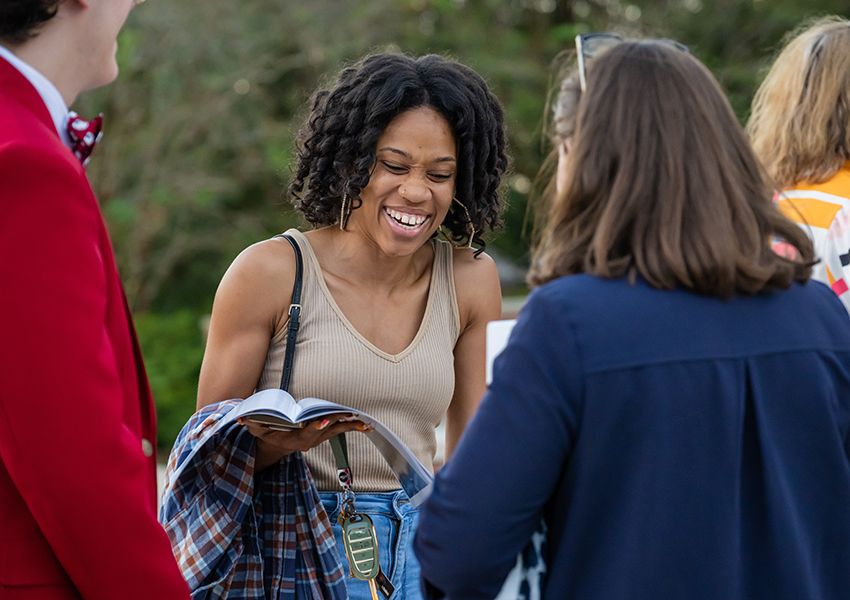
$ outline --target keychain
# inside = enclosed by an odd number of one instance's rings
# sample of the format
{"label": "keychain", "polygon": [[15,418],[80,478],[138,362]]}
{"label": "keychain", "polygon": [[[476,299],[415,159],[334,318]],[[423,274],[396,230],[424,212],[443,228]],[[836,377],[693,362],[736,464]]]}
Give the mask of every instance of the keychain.
{"label": "keychain", "polygon": [[379,559],[377,535],[371,518],[364,514],[357,513],[354,505],[355,495],[351,488],[351,475],[347,463],[347,453],[343,434],[331,439],[337,461],[339,479],[343,489],[343,501],[338,520],[343,529],[343,543],[350,570],[350,577],[368,582],[373,600],[379,600],[377,593],[379,589],[384,596],[388,600],[394,590],[394,586],[381,570]]}
{"label": "keychain", "polygon": [[373,600],[378,600],[377,591],[379,590],[388,600],[394,590],[394,586],[383,573],[380,566],[377,539],[374,525],[369,517],[364,514],[353,513],[345,517],[342,522],[344,547],[349,564],[351,576],[368,582]]}
{"label": "keychain", "polygon": [[343,537],[346,554],[349,562],[351,575],[361,580],[368,581],[373,600],[378,600],[377,589],[375,581],[379,568],[378,550],[376,534],[371,519],[365,515],[355,514],[346,518],[343,523]]}

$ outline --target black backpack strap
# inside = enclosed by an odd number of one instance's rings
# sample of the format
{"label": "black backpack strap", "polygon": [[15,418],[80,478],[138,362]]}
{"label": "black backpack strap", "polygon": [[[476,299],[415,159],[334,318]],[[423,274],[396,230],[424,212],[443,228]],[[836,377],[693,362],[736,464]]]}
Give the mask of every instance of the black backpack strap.
{"label": "black backpack strap", "polygon": [[296,264],[296,268],[295,281],[293,289],[291,303],[289,309],[289,318],[288,331],[283,368],[281,378],[280,389],[288,390],[292,369],[297,333],[300,325],[302,284],[303,274],[303,265],[302,254],[300,248],[294,239],[289,235],[284,234],[283,236],[290,244],[295,252]]}

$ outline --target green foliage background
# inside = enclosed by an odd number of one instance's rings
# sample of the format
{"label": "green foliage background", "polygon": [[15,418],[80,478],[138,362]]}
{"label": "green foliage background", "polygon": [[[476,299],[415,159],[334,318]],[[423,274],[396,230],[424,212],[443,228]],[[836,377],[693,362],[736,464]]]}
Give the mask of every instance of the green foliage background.
{"label": "green foliage background", "polygon": [[548,150],[543,132],[544,108],[554,78],[553,62],[561,52],[571,50],[576,33],[612,29],[637,35],[674,38],[688,45],[719,79],[742,122],[746,120],[750,99],[783,36],[805,19],[826,14],[850,15],[846,0],[330,0],[206,0],[202,2],[152,0],[134,10],[119,40],[120,81],[80,99],[75,107],[84,115],[104,111],[106,136],[88,170],[111,230],[121,272],[134,312],[159,415],[159,445],[166,450],[194,408],[197,378],[204,345],[203,330],[218,281],[231,261],[244,247],[303,222],[290,208],[286,194],[295,134],[312,90],[348,64],[370,52],[392,50],[416,55],[433,52],[449,55],[473,67],[488,80],[505,107],[514,170],[505,185],[509,201],[505,228],[487,247],[522,265],[528,256],[526,207],[531,184]]}

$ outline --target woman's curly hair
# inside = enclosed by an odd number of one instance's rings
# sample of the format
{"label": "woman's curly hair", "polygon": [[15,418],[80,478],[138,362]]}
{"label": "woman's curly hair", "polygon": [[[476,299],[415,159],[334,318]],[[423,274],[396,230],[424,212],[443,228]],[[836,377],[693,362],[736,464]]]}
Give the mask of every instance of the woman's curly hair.
{"label": "woman's curly hair", "polygon": [[[456,198],[467,208],[475,233],[472,240],[483,251],[483,234],[502,224],[500,216],[504,203],[498,187],[508,166],[502,108],[482,77],[465,65],[439,55],[430,55],[414,58],[401,54],[377,54],[366,57],[351,67],[344,69],[330,87],[317,91],[312,98],[311,110],[297,138],[297,167],[295,177],[289,188],[293,203],[315,227],[333,225],[339,221],[342,198],[347,193],[354,209],[361,205],[360,192],[368,183],[376,158],[376,144],[383,131],[398,114],[419,107],[431,107],[444,117],[451,127],[457,146]],[[454,242],[468,241],[469,223],[465,211],[454,203],[442,224]]]}
{"label": "woman's curly hair", "polygon": [[0,4],[0,40],[14,44],[22,43],[37,35],[37,30],[42,24],[55,16],[61,0],[3,0]]}

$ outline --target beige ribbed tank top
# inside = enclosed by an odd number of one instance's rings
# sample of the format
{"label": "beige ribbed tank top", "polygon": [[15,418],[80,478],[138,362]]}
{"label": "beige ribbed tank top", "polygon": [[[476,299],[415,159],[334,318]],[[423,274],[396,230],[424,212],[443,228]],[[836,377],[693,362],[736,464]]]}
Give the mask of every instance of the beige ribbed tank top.
{"label": "beige ribbed tank top", "polygon": [[[377,348],[357,332],[339,308],[326,285],[320,266],[306,237],[294,228],[286,232],[297,241],[304,258],[301,325],[299,330],[289,391],[296,400],[315,397],[346,405],[375,417],[397,434],[427,468],[432,471],[436,447],[435,430],[449,406],[454,390],[454,348],[459,335],[460,323],[454,282],[452,248],[447,242],[432,240],[435,253],[425,313],[418,331],[410,345],[399,354],[391,355]],[[399,483],[381,455],[365,435],[355,431],[346,435],[355,492],[379,492],[399,489]],[[330,443],[324,443],[304,454],[320,491],[340,491]],[[257,390],[279,387],[284,357],[287,332],[285,326],[272,340]]]}

